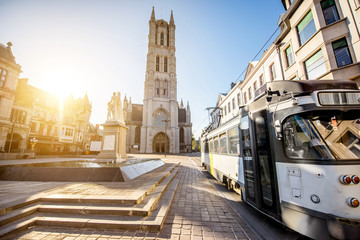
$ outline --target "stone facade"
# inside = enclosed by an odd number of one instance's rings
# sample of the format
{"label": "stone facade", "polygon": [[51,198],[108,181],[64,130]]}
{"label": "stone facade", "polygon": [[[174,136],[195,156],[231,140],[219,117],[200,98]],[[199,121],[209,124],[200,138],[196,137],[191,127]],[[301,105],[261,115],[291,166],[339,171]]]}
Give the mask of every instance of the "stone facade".
{"label": "stone facade", "polygon": [[153,8],[149,24],[148,50],[145,80],[144,85],[144,94],[143,105],[137,104],[133,104],[131,100],[124,99],[124,115],[126,124],[129,128],[129,132],[127,142],[127,150],[144,153],[168,152],[170,153],[191,152],[192,130],[191,116],[189,102],[186,109],[181,101],[180,107],[177,98],[177,83],[176,68],[175,45],[175,27],[173,13],[171,14],[169,23],[163,19],[155,20],[155,12]]}
{"label": "stone facade", "polygon": [[8,149],[6,149],[6,144],[9,149],[11,135],[14,130],[14,126],[11,122],[11,113],[15,96],[15,92],[17,84],[19,74],[21,73],[21,66],[16,63],[15,58],[12,53],[11,48],[12,44],[9,42],[6,47],[0,43],[0,152],[8,152]]}
{"label": "stone facade", "polygon": [[60,151],[69,152],[76,152],[81,153],[84,151],[90,151],[90,141],[91,141],[89,132],[90,128],[90,120],[92,109],[92,105],[89,100],[87,94],[82,98],[75,99],[72,95],[64,99],[63,104],[62,116],[60,129],[59,136],[59,140],[62,144]]}

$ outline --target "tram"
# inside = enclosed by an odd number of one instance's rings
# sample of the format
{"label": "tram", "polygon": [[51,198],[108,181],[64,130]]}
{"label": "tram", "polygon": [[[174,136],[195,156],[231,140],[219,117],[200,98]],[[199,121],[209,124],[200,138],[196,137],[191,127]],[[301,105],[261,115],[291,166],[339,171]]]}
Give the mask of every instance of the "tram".
{"label": "tram", "polygon": [[208,172],[228,187],[241,194],[243,201],[289,228],[314,239],[360,239],[360,186],[359,182],[360,170],[360,93],[359,88],[355,82],[345,80],[271,81],[265,84],[266,91],[251,103],[239,107],[239,114],[229,121],[211,125],[203,131],[201,138],[201,162]]}

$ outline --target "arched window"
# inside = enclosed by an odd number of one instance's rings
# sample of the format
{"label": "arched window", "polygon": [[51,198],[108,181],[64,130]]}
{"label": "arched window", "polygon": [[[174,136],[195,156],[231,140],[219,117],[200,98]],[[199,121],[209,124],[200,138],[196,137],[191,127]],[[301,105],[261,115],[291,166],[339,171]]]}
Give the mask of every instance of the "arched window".
{"label": "arched window", "polygon": [[166,79],[163,84],[163,94],[164,96],[168,96],[168,82]]}
{"label": "arched window", "polygon": [[154,127],[166,127],[167,121],[167,116],[165,111],[161,110],[160,110],[154,114]]}
{"label": "arched window", "polygon": [[160,45],[164,45],[164,34],[165,33],[161,32],[160,37]]}
{"label": "arched window", "polygon": [[167,72],[168,70],[168,61],[166,60],[168,60],[166,56],[164,59],[164,72]]}
{"label": "arched window", "polygon": [[157,79],[155,82],[155,95],[158,96],[160,95],[160,81]]}
{"label": "arched window", "polygon": [[185,143],[184,138],[184,128],[181,127],[180,130],[180,137],[179,141],[180,139],[180,144],[181,144]]}
{"label": "arched window", "polygon": [[160,61],[160,59],[158,55],[156,58],[156,71],[159,71]]}
{"label": "arched window", "polygon": [[139,145],[140,143],[140,138],[141,130],[141,126],[137,126],[135,129],[135,144]]}

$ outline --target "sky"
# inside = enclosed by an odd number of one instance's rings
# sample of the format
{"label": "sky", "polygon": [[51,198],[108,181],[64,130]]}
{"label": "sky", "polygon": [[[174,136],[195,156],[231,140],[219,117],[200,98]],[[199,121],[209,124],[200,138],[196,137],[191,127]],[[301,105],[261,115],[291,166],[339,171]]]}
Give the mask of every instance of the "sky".
{"label": "sky", "polygon": [[77,98],[87,94],[92,104],[91,124],[105,123],[107,112],[107,103],[114,92],[120,92],[123,100],[125,95],[135,103],[142,104],[143,100],[148,40],[149,21],[153,5],[156,19],[170,20],[170,14],[172,9],[176,28],[175,37],[178,91],[178,103],[183,99],[185,105],[189,101],[193,126],[193,133],[196,138],[200,136],[201,132],[209,123],[208,113],[205,108],[215,106],[218,94],[229,92],[231,83],[244,78],[243,71],[278,27],[277,23],[280,15],[285,11],[280,0],[260,0],[256,1],[234,0],[56,0],[0,0],[0,43],[4,45],[10,41],[13,45],[12,50],[17,63],[23,68],[19,78],[28,78],[31,85],[57,95],[62,98],[71,94]]}

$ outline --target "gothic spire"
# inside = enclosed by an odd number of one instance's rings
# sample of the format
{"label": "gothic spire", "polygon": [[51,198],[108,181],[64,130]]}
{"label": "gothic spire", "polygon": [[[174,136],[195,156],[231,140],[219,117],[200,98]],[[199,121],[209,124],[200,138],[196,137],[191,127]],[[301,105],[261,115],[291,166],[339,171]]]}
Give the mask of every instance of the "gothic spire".
{"label": "gothic spire", "polygon": [[151,17],[150,21],[155,21],[155,18],[154,5],[152,9]]}
{"label": "gothic spire", "polygon": [[181,99],[180,108],[183,109],[184,108],[183,99]]}
{"label": "gothic spire", "polygon": [[173,11],[172,9],[171,11],[170,24],[170,25],[174,25]]}

